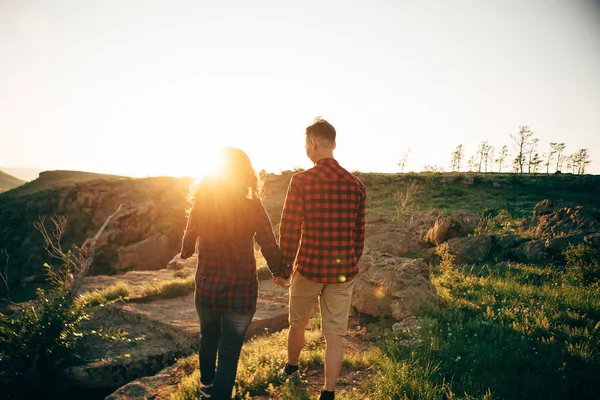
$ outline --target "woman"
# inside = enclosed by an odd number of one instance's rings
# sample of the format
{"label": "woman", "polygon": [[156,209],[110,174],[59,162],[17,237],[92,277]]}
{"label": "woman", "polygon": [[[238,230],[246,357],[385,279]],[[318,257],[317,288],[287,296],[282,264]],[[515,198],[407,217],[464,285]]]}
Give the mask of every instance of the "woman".
{"label": "woman", "polygon": [[[195,301],[200,323],[201,334],[199,355],[200,369],[200,382],[199,391],[202,398],[230,399],[235,380],[239,356],[245,335],[256,309],[258,282],[254,252],[254,237],[258,243],[272,273],[279,274],[281,267],[281,253],[274,236],[270,220],[258,196],[258,180],[249,158],[242,150],[226,147],[222,152],[221,168],[203,179],[195,195],[193,207],[190,211],[181,251],[181,259],[189,258],[194,252],[197,243],[198,259],[195,282],[196,286]],[[217,353],[218,365],[215,371]]]}

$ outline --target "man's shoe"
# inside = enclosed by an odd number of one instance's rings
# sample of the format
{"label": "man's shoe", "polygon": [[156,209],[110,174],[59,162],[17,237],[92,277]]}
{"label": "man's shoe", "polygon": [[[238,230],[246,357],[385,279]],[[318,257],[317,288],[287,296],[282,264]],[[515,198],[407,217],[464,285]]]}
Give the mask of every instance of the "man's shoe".
{"label": "man's shoe", "polygon": [[284,368],[282,368],[277,375],[277,377],[280,383],[285,383],[288,381],[293,384],[297,386],[301,384],[302,382],[301,378],[300,373],[298,370],[290,374],[287,374]]}
{"label": "man's shoe", "polygon": [[213,384],[209,385],[200,384],[198,391],[200,395],[200,398],[211,398],[212,388]]}

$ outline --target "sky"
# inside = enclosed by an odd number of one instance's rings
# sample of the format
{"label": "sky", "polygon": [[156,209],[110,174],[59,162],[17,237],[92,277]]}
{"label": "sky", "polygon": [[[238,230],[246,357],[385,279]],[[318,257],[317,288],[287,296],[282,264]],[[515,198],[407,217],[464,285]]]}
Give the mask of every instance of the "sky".
{"label": "sky", "polygon": [[315,1],[289,2],[273,0],[175,1],[141,0],[0,0],[0,166],[76,170],[136,176],[200,176],[214,161],[218,149],[227,145],[247,151],[256,169],[273,171],[312,166],[304,152],[304,130],[314,117],[323,116],[337,128],[336,157],[348,170],[398,172],[398,161],[407,149],[412,149],[404,171],[420,171],[427,165],[439,165],[448,170],[452,150],[462,143],[468,158],[483,140],[498,148],[511,144],[509,134],[518,132],[519,125],[529,125],[540,142],[540,153],[546,151],[549,142],[566,142],[568,152],[587,147],[593,161],[588,172],[600,174],[600,0],[425,0]]}

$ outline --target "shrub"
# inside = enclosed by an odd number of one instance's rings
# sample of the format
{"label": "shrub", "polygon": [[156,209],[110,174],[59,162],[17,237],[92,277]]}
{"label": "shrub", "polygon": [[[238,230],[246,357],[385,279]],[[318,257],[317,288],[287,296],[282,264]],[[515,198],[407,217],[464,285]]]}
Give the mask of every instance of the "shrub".
{"label": "shrub", "polygon": [[570,244],[569,246],[563,253],[567,264],[565,278],[568,282],[574,285],[580,285],[587,286],[600,283],[600,267],[598,260],[600,255],[591,247],[582,243],[576,245]]}

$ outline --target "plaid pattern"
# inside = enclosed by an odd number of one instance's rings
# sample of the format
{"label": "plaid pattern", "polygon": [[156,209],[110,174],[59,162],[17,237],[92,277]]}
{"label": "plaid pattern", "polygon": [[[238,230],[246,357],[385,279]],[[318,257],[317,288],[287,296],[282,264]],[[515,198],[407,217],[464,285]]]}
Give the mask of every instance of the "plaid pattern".
{"label": "plaid pattern", "polygon": [[352,280],[358,272],[358,262],[362,254],[364,245],[366,193],[363,183],[355,176],[340,166],[335,159],[320,159],[314,167],[306,171],[295,174],[290,182],[280,224],[280,241],[283,263],[283,276],[287,277],[291,274],[295,260],[298,271],[309,280],[321,283],[334,283]]}
{"label": "plaid pattern", "polygon": [[198,248],[198,261],[195,279],[196,291],[196,305],[214,310],[245,313],[255,310],[258,293],[258,279],[256,269],[256,260],[254,254],[254,239],[258,243],[270,269],[273,274],[281,274],[281,253],[275,239],[270,220],[261,202],[248,199],[249,203],[247,217],[256,227],[255,234],[237,237],[233,243],[216,243],[211,240],[210,232],[201,232],[192,208],[183,240],[181,252],[181,258],[189,258],[195,251],[196,243]]}

